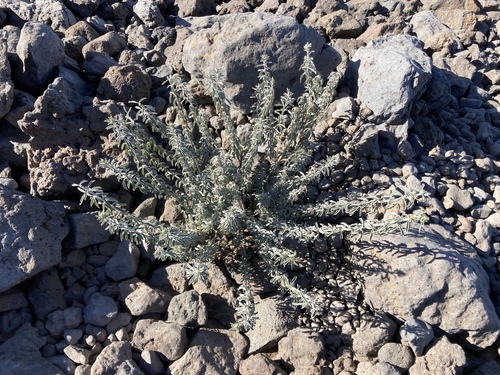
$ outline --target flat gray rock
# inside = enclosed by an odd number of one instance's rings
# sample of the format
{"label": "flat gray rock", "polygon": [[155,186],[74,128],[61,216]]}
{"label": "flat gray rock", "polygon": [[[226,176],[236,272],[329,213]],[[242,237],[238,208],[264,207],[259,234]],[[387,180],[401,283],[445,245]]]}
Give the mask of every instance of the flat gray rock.
{"label": "flat gray rock", "polygon": [[49,202],[15,191],[0,186],[0,231],[3,235],[0,248],[0,293],[46,269],[58,264],[61,259],[61,241],[65,238],[69,231],[66,214],[62,204],[54,202]]}

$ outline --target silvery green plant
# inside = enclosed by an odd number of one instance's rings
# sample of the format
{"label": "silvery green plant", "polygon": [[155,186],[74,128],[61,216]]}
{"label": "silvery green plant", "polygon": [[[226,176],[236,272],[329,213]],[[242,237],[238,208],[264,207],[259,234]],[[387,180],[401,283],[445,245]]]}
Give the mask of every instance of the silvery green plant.
{"label": "silvery green plant", "polygon": [[[115,175],[125,187],[172,201],[183,219],[175,223],[167,223],[151,217],[144,219],[131,214],[124,205],[98,187],[83,180],[77,187],[83,194],[82,201],[89,197],[91,203],[99,208],[98,218],[110,231],[138,244],[146,244],[154,248],[154,256],[159,259],[189,262],[186,274],[190,283],[205,282],[207,273],[207,263],[219,260],[237,259],[242,282],[238,290],[237,322],[232,325],[235,330],[247,331],[254,326],[256,318],[251,280],[255,271],[252,267],[253,260],[258,259],[268,277],[294,305],[309,309],[311,314],[319,312],[321,307],[316,298],[289,279],[285,270],[296,261],[296,253],[285,246],[285,238],[292,238],[308,244],[319,236],[350,236],[366,233],[388,233],[422,219],[421,212],[406,213],[418,196],[414,194],[400,195],[376,195],[311,204],[300,204],[308,185],[316,183],[340,163],[334,155],[318,162],[312,162],[313,137],[312,129],[324,116],[335,95],[340,75],[334,72],[326,81],[319,75],[312,61],[310,46],[306,46],[301,68],[304,93],[295,100],[290,90],[276,100],[268,58],[264,57],[258,69],[259,81],[254,91],[254,108],[251,118],[251,132],[247,141],[242,141],[232,120],[222,81],[216,73],[207,79],[205,85],[224,128],[224,142],[217,142],[219,136],[185,84],[177,74],[169,78],[170,102],[176,118],[171,122],[160,120],[150,107],[140,104],[124,117],[108,119],[112,139],[126,152],[135,167],[112,160],[102,160],[101,164]],[[384,221],[359,220],[353,224],[335,224],[332,219],[339,215],[356,215],[377,210],[381,206],[399,207],[399,213]]]}

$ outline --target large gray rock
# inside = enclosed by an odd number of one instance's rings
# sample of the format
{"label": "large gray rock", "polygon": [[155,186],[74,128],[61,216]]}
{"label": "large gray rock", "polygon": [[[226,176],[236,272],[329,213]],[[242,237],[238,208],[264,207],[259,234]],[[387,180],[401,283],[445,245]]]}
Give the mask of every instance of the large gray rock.
{"label": "large gray rock", "polygon": [[61,259],[61,242],[69,232],[69,226],[66,219],[66,214],[62,203],[48,202],[0,186],[0,231],[3,235],[0,247],[0,293],[36,274],[57,264]]}
{"label": "large gray rock", "polygon": [[73,13],[68,9],[64,3],[57,0],[34,0],[36,7],[36,17],[38,21],[50,26],[52,30],[58,33],[64,33],[64,31],[77,22],[77,20]]}
{"label": "large gray rock", "polygon": [[17,73],[18,79],[22,89],[30,93],[38,94],[45,89],[52,80],[54,76],[56,68],[64,62],[65,54],[64,45],[60,38],[50,27],[43,23],[39,22],[27,22],[22,29],[19,41],[16,50],[18,56],[20,60]]}
{"label": "large gray rock", "polygon": [[202,80],[213,74],[216,69],[220,72],[222,81],[226,82],[225,95],[235,107],[245,112],[250,112],[252,91],[258,81],[257,67],[263,54],[269,55],[271,73],[275,80],[275,87],[279,96],[289,88],[296,93],[300,88],[300,66],[303,60],[305,43],[310,43],[314,52],[313,57],[320,72],[326,76],[340,63],[340,55],[330,46],[324,45],[324,40],[314,29],[297,23],[293,18],[265,13],[256,12],[217,17],[211,27],[197,31],[185,41],[182,59],[183,67],[196,79]]}
{"label": "large gray rock", "polygon": [[485,348],[493,344],[500,335],[500,322],[489,295],[489,280],[472,246],[438,226],[425,226],[420,229],[411,229],[407,235],[393,234],[389,236],[373,236],[372,240],[365,238],[351,245],[352,253],[352,263],[363,285],[365,300],[374,308],[385,312],[405,321],[413,317],[434,325],[451,335],[463,333],[468,343],[478,348]]}
{"label": "large gray rock", "polygon": [[430,11],[422,11],[412,16],[410,23],[413,27],[413,31],[416,35],[424,44],[424,49],[430,52],[440,52],[444,54],[454,53],[458,49],[462,47],[462,44],[456,34],[446,26]]}
{"label": "large gray rock", "polygon": [[402,124],[408,120],[414,101],[419,98],[424,91],[427,83],[431,78],[431,60],[422,50],[421,42],[417,38],[407,35],[388,35],[376,39],[368,43],[366,47],[360,48],[353,57],[353,67],[357,67],[357,96],[361,102],[367,106],[374,114],[368,119],[376,123]]}
{"label": "large gray rock", "polygon": [[174,375],[192,374],[193,375],[215,375],[219,374],[232,375],[236,375],[239,364],[245,353],[248,344],[244,336],[237,332],[228,330],[210,329],[202,328],[196,332],[190,342],[186,353],[169,367],[170,373]]}

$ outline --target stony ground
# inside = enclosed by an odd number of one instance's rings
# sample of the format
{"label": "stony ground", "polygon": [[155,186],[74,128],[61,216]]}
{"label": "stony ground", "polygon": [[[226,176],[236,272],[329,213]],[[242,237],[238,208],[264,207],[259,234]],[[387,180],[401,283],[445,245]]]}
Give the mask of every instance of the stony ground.
{"label": "stony ground", "polygon": [[[0,365],[4,374],[292,374],[296,375],[333,374],[500,374],[500,276],[497,266],[500,254],[500,69],[500,6],[496,0],[348,1],[268,0],[264,1],[162,0],[0,0],[0,232],[4,234],[0,243]],[[111,236],[79,202],[79,194],[71,185],[85,179],[96,179],[140,216],[174,220],[175,212],[168,203],[123,190],[97,165],[100,157],[120,157],[107,135],[106,118],[124,113],[130,101],[144,99],[164,117],[171,117],[164,79],[173,73],[182,73],[203,101],[201,77],[218,67],[229,84],[227,94],[234,109],[232,114],[242,133],[247,132],[251,89],[256,82],[255,68],[262,53],[270,54],[277,90],[296,86],[304,43],[313,45],[315,63],[324,76],[336,69],[344,73],[337,98],[329,108],[327,119],[315,126],[315,161],[332,154],[340,155],[339,165],[330,175],[309,188],[303,202],[317,202],[369,191],[426,190],[429,196],[417,203],[426,210],[431,222],[419,231],[348,242],[324,237],[307,246],[296,246],[300,263],[288,271],[304,287],[324,300],[324,311],[314,318],[292,307],[267,285],[257,295],[258,324],[245,335],[228,329],[234,317],[238,276],[231,264],[210,265],[208,283],[188,286],[184,277],[184,265],[154,261],[146,249]],[[223,132],[210,102],[203,104],[215,130]]]}

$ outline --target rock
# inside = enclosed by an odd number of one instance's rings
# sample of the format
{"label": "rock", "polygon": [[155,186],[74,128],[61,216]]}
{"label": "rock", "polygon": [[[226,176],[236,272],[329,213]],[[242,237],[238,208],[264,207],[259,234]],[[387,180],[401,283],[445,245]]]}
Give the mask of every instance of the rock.
{"label": "rock", "polygon": [[75,363],[65,355],[57,355],[49,358],[49,361],[63,371],[63,373],[67,375],[72,374],[74,374],[76,367]]}
{"label": "rock", "polygon": [[15,94],[14,85],[11,78],[11,70],[9,62],[7,59],[7,49],[8,47],[6,42],[2,42],[0,45],[0,118],[4,117],[5,115],[9,113],[14,102],[14,96]]}
{"label": "rock", "polygon": [[239,367],[239,371],[240,375],[286,375],[286,372],[282,369],[278,367],[275,363],[262,353],[257,353],[246,358],[241,361]]}
{"label": "rock", "polygon": [[161,266],[153,271],[149,284],[151,286],[158,289],[171,293],[182,293],[188,290],[188,282],[185,273],[186,263],[175,263],[167,266]]}
{"label": "rock", "polygon": [[235,307],[237,303],[235,295],[236,293],[236,287],[228,275],[224,273],[220,267],[213,263],[207,263],[207,279],[205,283],[200,281],[194,284],[193,285],[193,289],[202,296],[203,301],[207,307],[208,317],[216,320],[220,323],[226,326],[230,326],[235,320]]}
{"label": "rock", "polygon": [[[79,16],[83,18],[91,16],[97,9],[101,4],[102,0],[68,0],[65,5]],[[83,20],[79,22],[84,22]]]}
{"label": "rock", "polygon": [[375,363],[367,362],[360,362],[357,367],[356,371],[356,375],[399,375],[402,373],[393,366],[388,363],[382,362]]}
{"label": "rock", "polygon": [[413,26],[413,30],[416,35],[424,44],[423,48],[431,54],[434,52],[440,52],[444,54],[454,54],[459,48],[463,47],[459,39],[452,30],[451,30],[446,26],[430,11],[422,11],[412,16],[410,23]]}
{"label": "rock", "polygon": [[66,308],[66,302],[64,296],[64,287],[61,282],[59,276],[55,270],[51,269],[38,275],[37,274],[35,288],[31,289],[28,294],[28,298],[34,309],[35,314],[39,320],[43,321],[46,319],[48,314],[56,310],[61,309],[61,310]]}
{"label": "rock", "polygon": [[132,348],[130,342],[112,342],[102,350],[102,351],[97,357],[91,369],[91,375],[123,374],[132,375],[144,375],[132,358]]}
{"label": "rock", "polygon": [[434,337],[434,333],[431,325],[424,321],[413,318],[409,318],[401,327],[399,332],[401,339],[401,343],[410,347],[413,351],[416,356],[421,356],[423,353],[427,345],[431,342]]}
{"label": "rock", "polygon": [[489,294],[489,280],[477,257],[475,249],[450,233],[436,226],[425,226],[419,230],[413,229],[405,236],[394,234],[390,236],[373,236],[371,241],[366,239],[352,245],[353,257],[352,262],[356,270],[356,274],[363,284],[366,302],[375,308],[381,310],[402,320],[407,320],[413,317],[427,322],[438,327],[449,334],[466,333],[466,341],[476,348],[485,348],[494,343],[500,334],[500,321],[494,310]]}
{"label": "rock", "polygon": [[2,277],[0,281],[0,292],[8,289],[36,274],[57,264],[61,259],[61,242],[68,233],[69,229],[64,209],[61,203],[43,201],[23,193],[16,192],[0,186],[0,230],[4,235],[0,249],[2,256],[2,262],[0,262],[0,273]]}
{"label": "rock", "polygon": [[258,296],[255,297],[255,310],[257,318],[254,328],[245,333],[249,341],[248,355],[274,348],[282,338],[286,336],[289,331],[298,326],[298,312],[288,301],[284,301],[280,296],[275,295],[264,298]]}
{"label": "rock", "polygon": [[136,323],[132,341],[133,345],[140,350],[148,350],[156,352],[163,361],[174,361],[178,359],[185,353],[188,342],[185,329],[177,323],[171,323],[149,319],[141,319]]}
{"label": "rock", "polygon": [[463,211],[470,208],[474,205],[474,201],[472,198],[471,193],[467,190],[462,189],[455,185],[450,185],[447,191],[446,195],[443,199],[443,205],[445,209],[451,209],[459,211]]}
{"label": "rock", "polygon": [[353,345],[352,345],[356,358],[365,359],[368,357],[375,357],[380,348],[391,340],[396,330],[396,325],[384,312],[378,311],[372,316],[368,316],[362,321],[362,325],[357,330],[353,336]]}
{"label": "rock", "polygon": [[141,353],[141,358],[139,362],[139,366],[144,373],[148,375],[161,375],[165,374],[165,367],[159,358],[157,354],[153,351],[147,350],[143,350]]}
{"label": "rock", "polygon": [[127,48],[127,43],[125,39],[118,33],[114,31],[111,31],[103,35],[90,41],[82,48],[82,53],[85,58],[88,52],[104,52],[113,57],[119,53],[122,50]]}
{"label": "rock", "polygon": [[379,350],[377,355],[379,362],[383,362],[388,363],[399,369],[404,372],[408,370],[413,364],[415,360],[415,357],[411,349],[407,346],[397,343],[388,342],[382,346]]}
{"label": "rock", "polygon": [[440,374],[461,374],[464,367],[467,361],[466,358],[465,353],[459,345],[450,343],[449,339],[445,336],[433,340],[430,347],[424,355],[416,358],[415,363],[409,370],[409,375],[431,375],[439,373]]}
{"label": "rock", "polygon": [[366,124],[361,126],[347,146],[348,152],[356,158],[369,157],[376,159],[381,157],[379,142],[379,133],[386,128],[380,125]]}
{"label": "rock", "polygon": [[219,17],[212,27],[198,31],[188,38],[184,44],[182,59],[183,68],[201,82],[218,69],[222,80],[226,82],[225,94],[234,107],[246,113],[250,112],[252,91],[258,81],[257,67],[260,63],[261,56],[267,54],[270,58],[270,70],[274,79],[277,98],[289,88],[295,93],[300,92],[299,68],[302,63],[304,54],[303,50],[306,43],[310,43],[314,52],[312,56],[319,71],[326,77],[340,62],[340,56],[332,47],[324,46],[324,39],[313,29],[299,24],[290,17],[257,12],[259,13],[246,13]]}
{"label": "rock", "polygon": [[145,283],[136,278],[132,278],[132,279],[124,281],[119,284],[120,295],[120,299],[134,316],[139,316],[148,313],[165,313],[167,310],[172,296],[166,292],[152,288]]}
{"label": "rock", "polygon": [[152,81],[148,74],[139,66],[135,65],[126,65],[124,66],[112,66],[107,70],[98,87],[97,92],[100,97],[104,99],[110,99],[119,101],[127,104],[131,101],[139,101],[142,99],[149,99],[152,85]]}
{"label": "rock", "polygon": [[45,339],[41,338],[37,329],[32,327],[31,324],[27,323],[17,330],[15,335],[0,345],[0,365],[3,373],[15,375],[33,374],[48,375],[65,375],[65,373],[55,366],[47,359],[43,358],[39,350],[45,343]]}
{"label": "rock", "polygon": [[[430,58],[422,51],[420,41],[414,37],[407,35],[388,35],[372,41],[357,51],[352,60],[353,66],[357,66],[357,96],[374,114],[368,119],[378,124],[385,122],[389,124],[402,124],[408,119],[414,102],[421,96],[432,75]],[[390,77],[390,80],[379,80],[380,76]]]}
{"label": "rock", "polygon": [[103,327],[107,325],[118,313],[118,308],[116,302],[111,298],[107,296],[103,295],[99,293],[95,293],[91,295],[89,300],[84,308],[83,317],[85,323],[93,325],[99,327]]}
{"label": "rock", "polygon": [[184,355],[168,367],[172,375],[179,375],[188,373],[194,375],[214,375],[218,374],[233,375],[237,374],[238,367],[241,360],[245,354],[248,344],[244,336],[237,332],[228,330],[212,329],[202,328],[194,334]]}
{"label": "rock", "polygon": [[77,346],[71,345],[67,346],[63,349],[65,355],[74,362],[78,364],[88,364],[91,354],[90,350],[82,348]]}
{"label": "rock", "polygon": [[63,42],[51,28],[45,24],[40,22],[27,22],[22,28],[16,52],[20,60],[17,73],[17,79],[22,90],[36,95],[41,93],[48,85],[54,77],[56,69],[59,65],[63,64],[65,54]]}
{"label": "rock", "polygon": [[317,24],[324,29],[326,34],[330,39],[345,38],[345,39],[358,37],[363,31],[363,25],[352,15],[342,8],[332,13],[327,14],[319,19]]}
{"label": "rock", "polygon": [[65,247],[74,248],[82,248],[103,242],[109,239],[111,235],[99,222],[95,214],[91,213],[73,213],[68,216],[68,220],[71,228],[69,236],[65,239],[64,243]]}
{"label": "rock", "polygon": [[47,25],[50,25],[51,29],[57,33],[64,33],[64,31],[72,25],[76,23],[77,21],[73,13],[67,8],[65,4],[60,2],[56,0],[35,0],[36,8],[36,15],[37,21],[42,22]]}
{"label": "rock", "polygon": [[29,302],[24,293],[19,287],[14,287],[0,294],[0,313],[5,311],[21,309],[29,306]]}
{"label": "rock", "polygon": [[282,339],[278,342],[278,353],[283,361],[293,366],[296,370],[300,367],[307,367],[321,364],[324,359],[326,348],[322,336],[317,332],[312,331],[299,327],[298,327],[288,332],[287,336]]}
{"label": "rock", "polygon": [[45,328],[48,330],[52,337],[58,338],[62,336],[65,330],[70,329],[74,329],[78,327],[83,321],[82,314],[82,309],[79,307],[69,307],[63,310],[57,310],[49,314],[45,323]]}
{"label": "rock", "polygon": [[177,12],[178,17],[184,17],[189,16],[198,17],[207,16],[215,13],[216,9],[215,4],[213,0],[174,0],[174,12]]}
{"label": "rock", "polygon": [[154,0],[140,0],[133,6],[133,10],[135,14],[148,28],[153,29],[160,26],[164,26],[165,20],[157,4]]}
{"label": "rock", "polygon": [[207,310],[205,305],[199,294],[195,291],[191,290],[175,296],[172,298],[168,307],[168,320],[176,323],[185,327],[194,328],[205,325],[207,322]]}
{"label": "rock", "polygon": [[126,241],[122,241],[116,251],[106,263],[105,268],[106,275],[114,281],[119,281],[133,277],[136,273],[139,264],[140,252],[139,248],[133,243]]}

